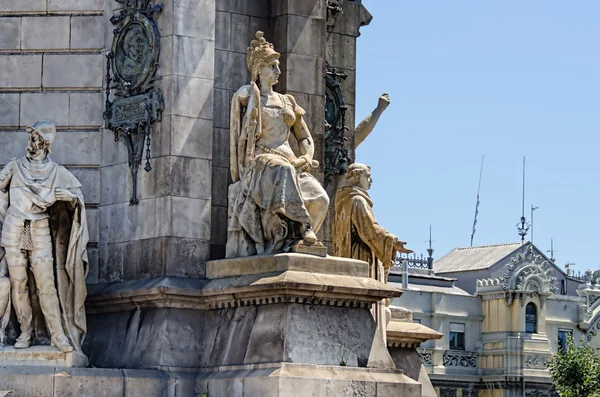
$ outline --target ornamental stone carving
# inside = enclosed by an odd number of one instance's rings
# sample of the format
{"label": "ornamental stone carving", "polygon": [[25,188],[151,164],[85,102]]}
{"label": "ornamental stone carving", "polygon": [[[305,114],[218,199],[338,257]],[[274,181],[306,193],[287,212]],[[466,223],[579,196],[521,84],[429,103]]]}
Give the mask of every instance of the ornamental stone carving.
{"label": "ornamental stone carving", "polygon": [[57,133],[54,122],[42,121],[26,129],[29,141],[25,156],[9,161],[0,174],[0,226],[1,230],[0,255],[0,303],[1,331],[0,343],[5,343],[4,330],[10,315],[11,300],[21,332],[14,345],[15,349],[24,349],[33,344],[44,344],[45,336],[49,337],[51,344],[63,352],[81,351],[81,344],[86,331],[86,318],[84,304],[87,295],[85,281],[88,265],[87,252],[88,234],[84,201],[80,182],[66,169],[49,159],[50,147]]}
{"label": "ornamental stone carving", "polygon": [[477,356],[473,355],[456,353],[450,353],[446,352],[443,357],[443,365],[446,366],[460,367],[469,368],[477,368]]}
{"label": "ornamental stone carving", "polygon": [[535,356],[527,356],[525,360],[525,368],[530,369],[546,369],[547,367],[548,361],[547,357],[541,356],[537,356],[533,355]]}
{"label": "ornamental stone carving", "polygon": [[[316,234],[323,223],[329,206],[329,198],[320,183],[309,172],[320,165],[313,159],[315,147],[313,139],[303,118],[305,113],[292,95],[276,93],[273,89],[280,76],[279,61],[280,55],[264,37],[263,32],[258,32],[247,51],[247,66],[251,74],[251,83],[242,87],[233,95],[231,110],[230,143],[230,170],[233,183],[229,186],[229,219],[226,257],[235,257],[284,252],[301,241],[306,245],[314,245],[317,241]],[[298,142],[300,156],[293,152],[288,141],[291,131]]]}
{"label": "ornamental stone carving", "polygon": [[524,253],[518,253],[506,266],[506,271],[500,279],[503,289],[507,291],[523,291],[543,295],[549,295],[557,291],[556,280],[554,276],[555,269],[553,265],[547,261],[540,255],[535,253],[533,245],[530,245]]}

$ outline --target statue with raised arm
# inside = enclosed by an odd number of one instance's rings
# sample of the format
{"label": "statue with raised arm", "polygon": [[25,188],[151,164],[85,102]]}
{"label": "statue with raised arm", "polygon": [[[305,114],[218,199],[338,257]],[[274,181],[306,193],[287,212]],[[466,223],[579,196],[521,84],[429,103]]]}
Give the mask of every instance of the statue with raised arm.
{"label": "statue with raised arm", "polygon": [[372,183],[370,167],[359,163],[355,163],[350,166],[345,176],[349,184],[338,190],[335,200],[335,210],[333,228],[333,253],[337,256],[362,260],[370,263],[371,277],[386,283],[389,270],[394,264],[397,252],[406,253],[411,253],[412,251],[404,247],[405,243],[379,225],[373,213],[373,203],[368,193]]}
{"label": "statue with raised arm", "polygon": [[[2,222],[0,246],[4,249],[10,284],[12,302],[21,333],[13,347],[23,349],[35,343],[34,327],[44,325],[52,344],[62,352],[81,351],[81,344],[86,331],[86,318],[84,304],[86,296],[87,251],[88,235],[84,202],[79,181],[65,168],[52,161],[49,157],[51,145],[56,135],[56,128],[53,122],[43,121],[27,127],[28,145],[25,156],[10,161],[0,173],[0,214],[6,214]],[[2,314],[3,292],[7,290],[5,278],[0,271],[0,314]]]}
{"label": "statue with raised arm", "polygon": [[[230,143],[230,170],[233,183],[229,188],[229,219],[226,257],[234,257],[283,252],[301,240],[308,246],[317,243],[316,235],[324,220],[329,206],[329,198],[320,183],[309,173],[311,169],[318,167],[319,163],[313,159],[315,149],[312,137],[303,118],[305,112],[297,103],[293,95],[276,93],[273,89],[280,75],[279,62],[280,55],[264,37],[262,32],[258,32],[247,51],[247,65],[251,75],[251,83],[240,88],[233,96],[231,110]],[[300,155],[295,154],[288,141],[291,132],[298,142]]]}
{"label": "statue with raised arm", "polygon": [[371,114],[367,116],[364,120],[359,123],[355,130],[355,141],[354,145],[355,149],[364,141],[373,130],[378,122],[383,112],[386,110],[390,103],[390,98],[388,94],[384,93],[379,97],[378,104]]}

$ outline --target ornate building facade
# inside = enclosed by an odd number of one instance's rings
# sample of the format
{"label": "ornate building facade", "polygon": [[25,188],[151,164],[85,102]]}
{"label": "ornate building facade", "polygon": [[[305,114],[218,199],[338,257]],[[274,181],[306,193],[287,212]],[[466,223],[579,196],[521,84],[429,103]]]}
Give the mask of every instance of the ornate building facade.
{"label": "ornate building facade", "polygon": [[547,366],[548,361],[566,342],[568,335],[573,335],[576,341],[583,337],[592,345],[600,348],[598,333],[600,329],[600,286],[595,273],[588,272],[586,279],[576,278],[566,273],[531,243],[508,244],[454,249],[433,264],[433,269],[423,269],[394,267],[389,281],[401,287],[404,278],[404,295],[392,300],[392,305],[412,310],[414,321],[438,331],[444,335],[441,339],[423,343],[419,351],[422,361],[439,396],[452,397],[550,397],[555,395]]}

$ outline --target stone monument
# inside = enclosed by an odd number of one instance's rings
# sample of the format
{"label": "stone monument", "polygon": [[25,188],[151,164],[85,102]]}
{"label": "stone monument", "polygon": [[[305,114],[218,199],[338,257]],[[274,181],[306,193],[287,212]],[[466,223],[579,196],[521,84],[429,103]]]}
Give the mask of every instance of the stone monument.
{"label": "stone monument", "polygon": [[[5,349],[0,354],[0,390],[26,396],[64,397],[69,395],[143,397],[334,396],[421,396],[422,386],[397,367],[369,309],[385,299],[401,295],[401,291],[371,277],[368,262],[327,256],[317,239],[330,243],[332,210],[323,222],[325,166],[326,63],[348,75],[340,87],[346,103],[345,121],[354,127],[356,43],[360,28],[372,19],[360,1],[341,0],[333,7],[324,0],[63,0],[0,2],[3,42],[0,104],[7,110],[0,115],[0,162],[5,166],[25,141],[22,129],[40,118],[54,119],[61,138],[53,144],[53,157],[81,181],[89,227],[86,313],[87,333],[81,349],[89,358],[89,368],[68,368],[80,364],[44,352],[45,362],[37,361],[39,345],[17,351],[33,365],[21,366],[10,357],[18,332],[13,299],[9,304],[10,262],[0,268],[0,327],[10,318]],[[258,177],[261,171],[267,177],[281,171],[293,185],[276,186],[278,179]],[[268,213],[259,193],[286,193],[283,201],[266,194],[267,202],[276,203]],[[248,60],[248,44],[254,40],[259,51]],[[256,31],[263,31],[275,47],[256,37]],[[348,150],[354,151],[354,134],[349,134]],[[43,335],[35,333],[34,343],[43,342]],[[266,186],[243,186],[253,181]],[[234,145],[235,162],[229,154]],[[335,10],[335,21],[327,18]]]}
{"label": "stone monument", "polygon": [[[33,343],[44,344],[42,335],[47,334],[52,345],[63,353],[75,352],[82,356],[82,341],[87,330],[85,309],[86,287],[88,230],[81,184],[69,171],[53,162],[49,157],[51,146],[56,134],[54,122],[42,121],[27,128],[28,141],[27,154],[8,163],[0,174],[0,188],[3,192],[1,213],[6,214],[2,223],[1,245],[5,253],[2,263],[7,265],[10,287],[6,282],[6,269],[2,269],[0,307],[2,311],[2,334],[10,311],[9,305],[11,297],[21,334],[14,343],[14,349],[28,349]],[[5,351],[8,360],[19,361],[18,351]],[[4,342],[4,334],[0,340]]]}

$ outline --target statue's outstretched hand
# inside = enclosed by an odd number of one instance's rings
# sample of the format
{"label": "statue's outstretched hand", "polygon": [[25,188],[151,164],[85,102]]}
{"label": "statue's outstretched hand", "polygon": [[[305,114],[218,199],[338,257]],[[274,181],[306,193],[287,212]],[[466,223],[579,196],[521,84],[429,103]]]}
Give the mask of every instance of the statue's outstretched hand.
{"label": "statue's outstretched hand", "polygon": [[390,99],[389,94],[385,93],[379,97],[378,106],[381,110],[385,110],[390,104]]}
{"label": "statue's outstretched hand", "polygon": [[55,191],[55,196],[58,202],[59,201],[65,201],[71,203],[72,205],[76,204],[77,200],[77,197],[66,189],[56,188]]}
{"label": "statue's outstretched hand", "polygon": [[395,242],[394,247],[397,252],[406,253],[413,253],[413,251],[404,247],[404,245],[407,243],[399,240]]}

